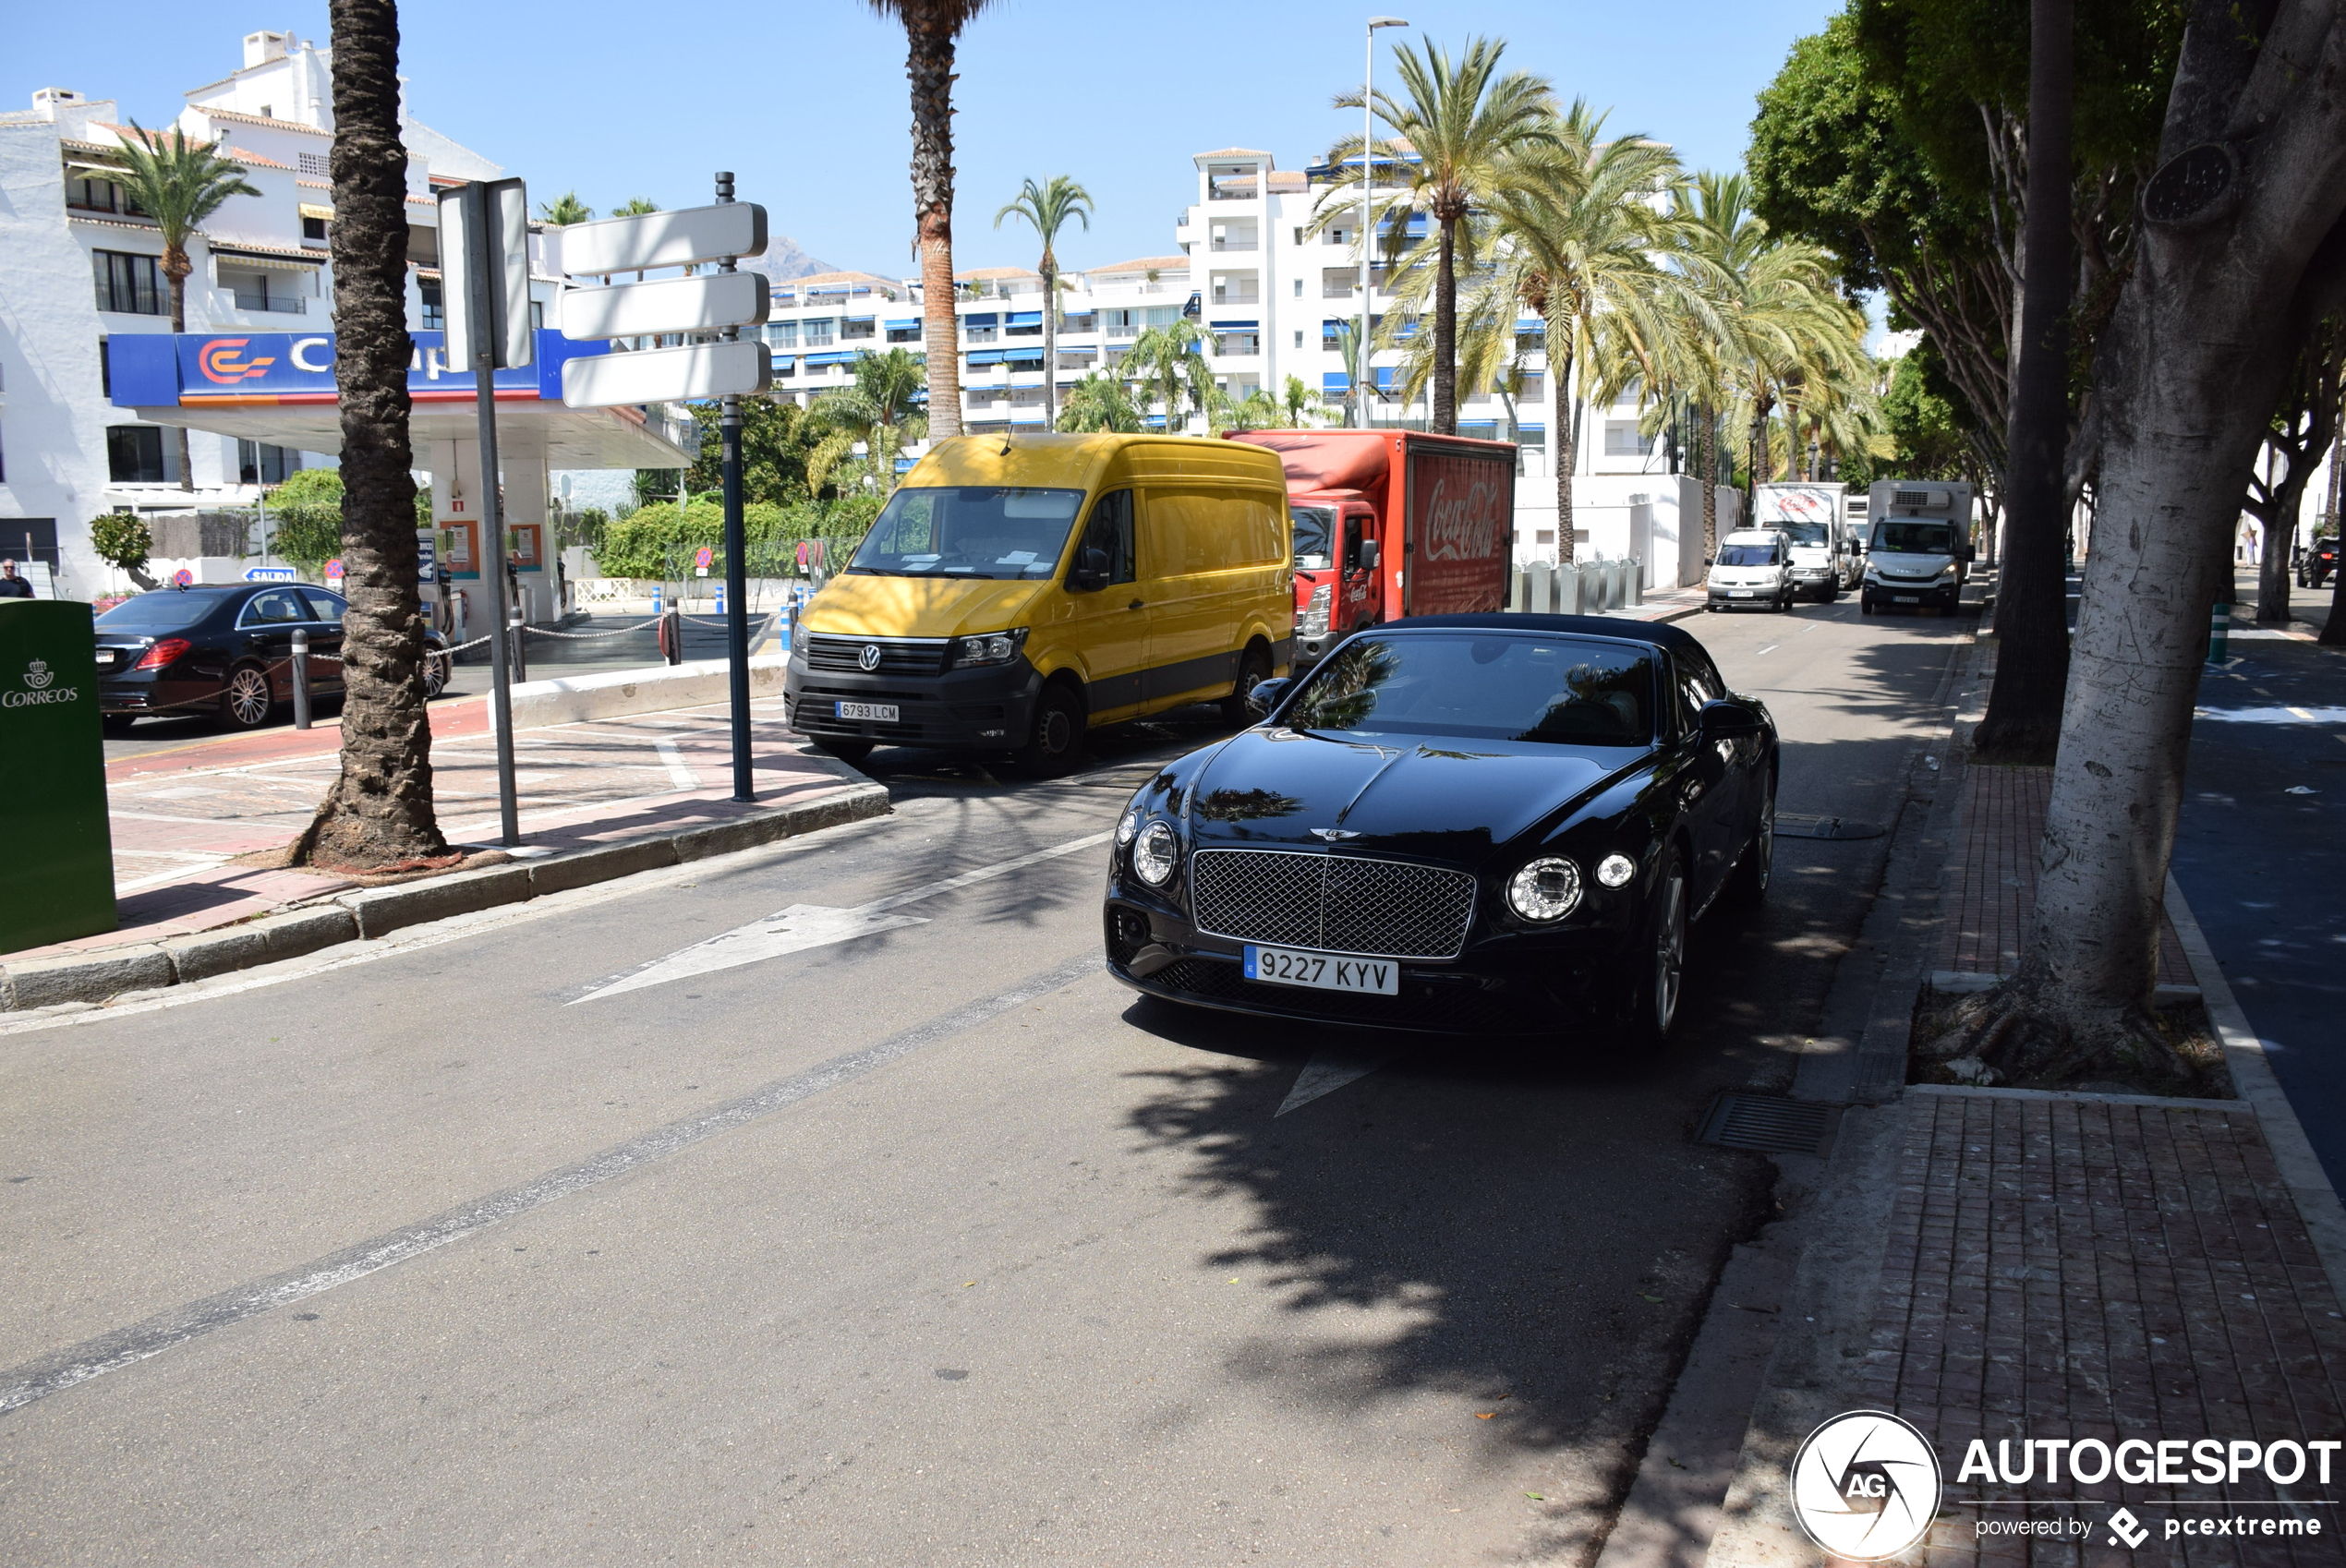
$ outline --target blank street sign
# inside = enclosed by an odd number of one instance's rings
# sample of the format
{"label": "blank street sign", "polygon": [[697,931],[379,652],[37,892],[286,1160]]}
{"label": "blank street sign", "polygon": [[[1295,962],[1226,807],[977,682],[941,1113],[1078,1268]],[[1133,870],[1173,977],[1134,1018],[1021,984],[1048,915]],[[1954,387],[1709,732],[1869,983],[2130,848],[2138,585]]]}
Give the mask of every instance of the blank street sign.
{"label": "blank street sign", "polygon": [[[486,243],[490,255],[490,320],[487,327],[496,367],[523,367],[534,362],[534,336],[530,325],[526,244],[527,204],[524,182],[516,177],[444,190],[439,197],[439,242],[443,264],[444,350],[449,366],[461,373],[472,370],[475,352],[468,269],[473,245]],[[475,200],[485,201],[489,220],[486,235],[473,235]]]}
{"label": "blank street sign", "polygon": [[565,338],[579,341],[643,336],[760,324],[767,320],[770,297],[768,279],[759,272],[731,272],[564,291],[560,299],[560,327]]}
{"label": "blank street sign", "polygon": [[753,340],[572,358],[562,366],[563,404],[572,409],[705,399],[760,392],[769,385],[771,363],[764,343]]}
{"label": "blank street sign", "polygon": [[753,257],[763,253],[768,240],[767,213],[759,204],[737,202],[604,220],[561,228],[560,269],[574,276],[604,275],[695,264],[732,257]]}

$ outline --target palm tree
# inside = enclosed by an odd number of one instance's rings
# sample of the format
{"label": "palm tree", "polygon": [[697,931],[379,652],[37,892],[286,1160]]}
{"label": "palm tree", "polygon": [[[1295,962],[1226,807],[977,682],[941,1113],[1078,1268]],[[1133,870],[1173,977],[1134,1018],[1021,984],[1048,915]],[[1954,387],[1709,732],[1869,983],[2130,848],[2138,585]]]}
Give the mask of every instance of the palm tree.
{"label": "palm tree", "polygon": [[1660,385],[1676,298],[1687,291],[1657,259],[1675,247],[1677,232],[1652,201],[1677,174],[1670,151],[1636,135],[1601,140],[1602,118],[1577,101],[1540,144],[1522,150],[1494,190],[1489,210],[1499,235],[1493,250],[1505,308],[1492,315],[1511,334],[1515,301],[1542,315],[1559,426],[1554,458],[1558,562],[1574,560],[1572,477],[1578,455],[1579,411],[1584,403],[1606,406],[1634,384],[1645,397]]}
{"label": "palm tree", "polygon": [[862,351],[852,368],[852,384],[823,393],[810,411],[810,416],[826,428],[828,435],[807,459],[810,488],[820,489],[822,480],[855,442],[865,443],[879,490],[884,496],[895,488],[895,459],[904,445],[923,439],[928,427],[921,404],[925,384],[923,362],[902,347],[880,353]]}
{"label": "palm tree", "polygon": [[939,440],[961,434],[959,344],[951,243],[954,177],[951,132],[953,66],[958,36],[989,0],[866,0],[875,13],[901,22],[907,36],[913,115],[912,177],[923,291],[924,335],[930,387],[930,427]]}
{"label": "palm tree", "polygon": [[1057,426],[1057,409],[1055,387],[1058,271],[1055,243],[1059,231],[1070,218],[1081,220],[1087,230],[1094,205],[1087,190],[1070,177],[1059,174],[1039,187],[1032,177],[1024,181],[1021,195],[997,211],[994,225],[998,229],[1006,217],[1019,216],[1034,228],[1044,243],[1038,268],[1043,281],[1045,346],[1045,405],[1046,425]]}
{"label": "palm tree", "polygon": [[[1396,48],[1396,62],[1405,96],[1375,93],[1373,110],[1402,142],[1369,148],[1357,137],[1339,143],[1330,156],[1340,164],[1358,155],[1360,172],[1338,183],[1352,183],[1375,172],[1382,183],[1397,183],[1436,223],[1432,424],[1437,433],[1456,433],[1456,363],[1457,249],[1458,225],[1477,207],[1490,202],[1503,189],[1519,153],[1555,143],[1554,99],[1547,78],[1525,72],[1497,73],[1505,42],[1474,37],[1455,62],[1445,50],[1429,43],[1422,57],[1409,44]],[[1334,101],[1337,108],[1361,108],[1364,95],[1346,92]],[[1382,171],[1373,171],[1373,159],[1397,160]]]}
{"label": "palm tree", "polygon": [[373,872],[426,868],[453,861],[434,814],[424,674],[426,621],[421,613],[407,378],[412,345],[405,322],[407,153],[402,143],[396,0],[330,0],[334,135],[331,159],[335,222],[331,230],[336,375],[342,442],[344,586],[349,602],[342,654],[345,682],[340,775],[294,848],[295,862]]}
{"label": "palm tree", "polygon": [[1056,428],[1067,432],[1109,431],[1133,433],[1143,429],[1143,417],[1125,382],[1094,371],[1072,387],[1066,407],[1056,422]]}
{"label": "palm tree", "polygon": [[[244,181],[245,167],[219,154],[219,142],[193,143],[175,126],[167,139],[132,121],[133,136],[121,143],[122,166],[87,165],[86,175],[122,186],[133,206],[153,219],[163,246],[162,268],[169,285],[171,320],[174,333],[186,332],[185,284],[193,269],[187,247],[202,223],[233,196],[262,194]],[[193,489],[187,429],[177,430],[180,488]]]}
{"label": "palm tree", "polygon": [[562,226],[591,221],[594,212],[581,201],[574,190],[566,191],[552,202],[540,203],[540,218],[549,224]]}
{"label": "palm tree", "polygon": [[1219,397],[1203,353],[1203,333],[1196,322],[1184,317],[1167,325],[1144,328],[1116,368],[1119,376],[1140,384],[1142,407],[1162,403],[1167,434],[1180,433],[1191,413],[1209,414]]}

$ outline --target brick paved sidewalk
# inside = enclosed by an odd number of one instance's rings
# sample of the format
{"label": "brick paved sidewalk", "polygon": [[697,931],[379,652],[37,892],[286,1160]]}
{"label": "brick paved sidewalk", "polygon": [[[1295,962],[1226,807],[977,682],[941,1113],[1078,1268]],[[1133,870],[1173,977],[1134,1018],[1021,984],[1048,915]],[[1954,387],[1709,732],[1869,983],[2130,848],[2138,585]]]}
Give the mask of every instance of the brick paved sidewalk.
{"label": "brick paved sidewalk", "polygon": [[[6,956],[19,961],[178,936],[224,926],[348,889],[349,879],[302,870],[273,870],[234,863],[234,857],[284,847],[306,826],[340,768],[332,728],[251,738],[268,744],[204,749],[166,772],[156,758],[120,759],[135,767],[109,766],[108,792],[120,925],[116,931]],[[860,776],[814,751],[785,728],[780,697],[752,703],[755,805],[732,802],[727,709],[721,705],[520,730],[515,737],[518,814],[526,849],[541,854],[679,832],[822,798],[859,782]],[[494,849],[499,830],[494,749],[478,703],[448,724],[435,706],[432,765],[440,826],[452,845]]]}

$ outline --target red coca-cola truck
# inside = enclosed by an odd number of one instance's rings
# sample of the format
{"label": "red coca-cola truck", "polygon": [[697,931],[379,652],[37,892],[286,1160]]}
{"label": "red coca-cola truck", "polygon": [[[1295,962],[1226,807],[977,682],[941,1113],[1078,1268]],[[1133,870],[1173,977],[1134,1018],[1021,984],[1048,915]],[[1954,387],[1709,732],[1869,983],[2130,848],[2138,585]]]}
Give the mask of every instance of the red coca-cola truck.
{"label": "red coca-cola truck", "polygon": [[1296,600],[1293,666],[1299,673],[1354,630],[1404,617],[1503,609],[1511,563],[1517,447],[1508,443],[1395,429],[1234,431],[1229,438],[1276,451],[1285,469],[1293,529]]}

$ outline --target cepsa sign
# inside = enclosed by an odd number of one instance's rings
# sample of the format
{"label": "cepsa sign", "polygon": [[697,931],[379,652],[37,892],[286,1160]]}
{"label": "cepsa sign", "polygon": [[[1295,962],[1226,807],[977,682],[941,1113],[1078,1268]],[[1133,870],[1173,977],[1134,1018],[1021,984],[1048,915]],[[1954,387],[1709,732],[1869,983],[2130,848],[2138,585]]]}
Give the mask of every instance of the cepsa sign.
{"label": "cepsa sign", "polygon": [[1412,616],[1499,609],[1505,606],[1513,513],[1513,452],[1485,454],[1419,450],[1409,454],[1407,515],[1412,549],[1403,562],[1405,613]]}
{"label": "cepsa sign", "polygon": [[[182,404],[333,404],[336,397],[333,333],[238,332],[226,334],[182,334],[175,340]],[[461,366],[452,369],[445,362],[442,333],[436,332],[414,332],[407,380],[411,396],[423,401],[470,400],[474,395],[474,373]],[[500,398],[542,395],[540,369],[526,367],[496,371],[494,383]],[[557,379],[560,358],[598,350],[578,344],[557,356]]]}

